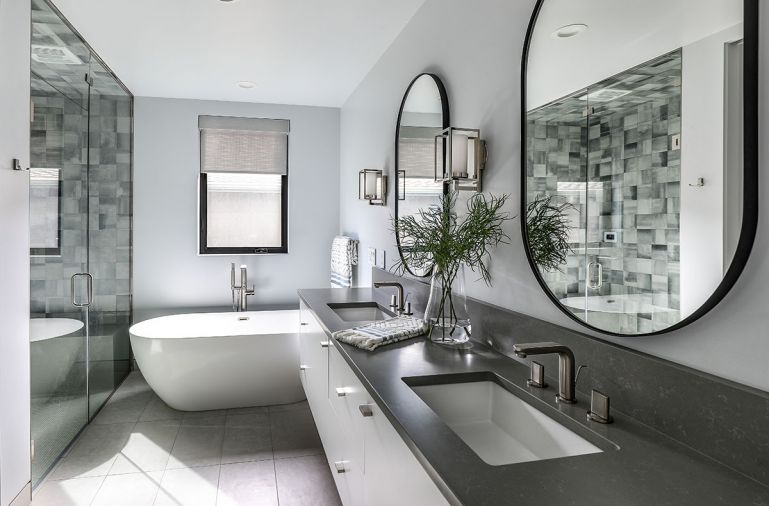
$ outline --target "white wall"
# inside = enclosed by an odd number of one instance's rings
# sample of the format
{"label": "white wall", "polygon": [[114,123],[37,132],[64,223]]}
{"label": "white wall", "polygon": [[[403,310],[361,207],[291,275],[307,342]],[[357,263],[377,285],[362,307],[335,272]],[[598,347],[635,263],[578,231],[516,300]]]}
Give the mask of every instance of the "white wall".
{"label": "white wall", "polygon": [[[250,283],[256,284],[256,295],[249,298],[249,306],[297,304],[296,288],[328,286],[330,244],[338,229],[339,215],[339,109],[326,108],[136,97],[135,104],[134,228],[133,302],[136,322],[156,314],[183,309],[231,305],[229,262],[248,265]],[[198,256],[197,182],[199,171],[199,148],[198,115],[240,116],[290,119],[289,157],[289,254],[252,256]]]}
{"label": "white wall", "polygon": [[[740,24],[683,47],[682,54],[681,157],[680,269],[681,315],[689,315],[702,305],[721,282],[724,272],[724,257],[725,234],[718,234],[724,230],[724,151],[725,43],[743,39],[743,30]],[[691,186],[699,178],[705,178],[705,187]]]}
{"label": "white wall", "polygon": [[[390,229],[391,201],[388,208],[369,207],[357,200],[356,175],[361,167],[384,166],[392,171],[395,121],[403,92],[410,81],[419,72],[434,71],[444,79],[450,100],[452,123],[458,126],[480,127],[489,144],[489,161],[484,184],[488,191],[511,194],[516,212],[520,201],[520,58],[525,31],[534,2],[512,2],[504,0],[428,0],[343,107],[341,122],[341,230],[359,235],[363,247],[389,248],[389,258],[394,258],[394,239]],[[598,334],[602,338],[769,391],[769,313],[766,309],[766,288],[769,284],[769,259],[764,253],[769,247],[769,220],[762,219],[754,251],[745,271],[730,294],[708,315],[682,330],[653,338],[612,338]],[[544,294],[527,263],[519,230],[520,224],[517,219],[510,227],[511,244],[497,249],[491,267],[495,286],[472,283],[468,289],[469,295],[577,330],[585,330],[561,313]],[[769,58],[769,38],[762,38],[762,56],[761,80],[766,83]],[[768,91],[763,86],[760,109],[762,123],[769,120]],[[762,142],[760,161],[769,164],[769,142]],[[769,12],[762,10],[760,22],[765,31],[769,27]],[[365,266],[360,269],[362,285],[371,282]],[[769,195],[769,179],[762,178],[760,191]],[[769,208],[763,207],[761,217],[769,217]]]}
{"label": "white wall", "polygon": [[[30,448],[29,289],[30,285],[29,236],[29,173],[12,171],[11,158],[19,158],[24,168],[29,167],[30,101],[29,62],[30,22],[30,5],[28,0],[0,0],[0,66],[3,70],[3,76],[0,80],[0,199],[0,235],[2,242],[0,249],[0,506],[6,506],[18,496],[30,481]],[[19,497],[18,504],[24,502],[25,497]]]}

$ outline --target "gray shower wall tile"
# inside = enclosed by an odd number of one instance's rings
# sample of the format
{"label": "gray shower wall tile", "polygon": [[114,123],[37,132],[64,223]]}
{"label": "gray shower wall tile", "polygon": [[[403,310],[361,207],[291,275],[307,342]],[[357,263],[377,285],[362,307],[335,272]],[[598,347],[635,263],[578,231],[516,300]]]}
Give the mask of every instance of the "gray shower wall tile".
{"label": "gray shower wall tile", "polygon": [[[100,309],[124,312],[130,310],[130,289],[132,177],[131,172],[131,101],[116,88],[113,96],[102,81],[101,95],[93,94],[90,103],[67,99],[54,95],[43,85],[35,87],[33,78],[33,99],[35,110],[31,163],[33,167],[60,167],[62,180],[61,255],[33,258],[31,276],[34,289],[31,305],[36,315],[41,316],[41,308],[49,315],[66,313],[74,310],[69,299],[69,276],[84,271],[90,255],[91,272],[94,277],[94,291],[98,294],[94,305]],[[88,142],[86,131],[89,105],[92,119],[90,133],[91,149],[87,150]],[[116,291],[124,297],[118,305]],[[86,167],[86,156],[90,156],[91,167]],[[86,237],[90,239],[90,252],[86,247]],[[58,165],[48,165],[48,161],[56,161]],[[56,75],[44,76],[56,80]]]}
{"label": "gray shower wall tile", "polygon": [[[769,393],[754,389],[614,344],[526,315],[468,298],[468,307],[471,319],[473,338],[488,344],[511,359],[526,362],[513,356],[512,345],[520,343],[543,341],[555,341],[570,347],[574,353],[578,364],[589,365],[583,371],[577,385],[578,392],[587,397],[593,387],[611,396],[612,408],[631,417],[764,484],[769,485],[769,432],[765,427],[769,414]],[[423,280],[397,276],[381,269],[372,268],[372,281],[401,281],[417,315],[423,314],[429,295],[429,285]],[[634,317],[628,318],[621,324],[631,330],[649,332],[679,320],[674,312],[662,317],[660,321]],[[553,356],[538,356],[537,361],[543,363],[551,384],[557,384],[557,358]],[[390,290],[374,290],[376,300],[383,305],[389,304]]]}

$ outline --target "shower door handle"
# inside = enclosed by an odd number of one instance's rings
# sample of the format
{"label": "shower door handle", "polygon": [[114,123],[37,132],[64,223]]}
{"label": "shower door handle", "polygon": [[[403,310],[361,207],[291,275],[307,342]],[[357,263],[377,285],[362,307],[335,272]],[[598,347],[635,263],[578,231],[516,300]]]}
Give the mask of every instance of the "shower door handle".
{"label": "shower door handle", "polygon": [[[76,273],[71,278],[71,297],[72,305],[76,307],[90,307],[93,297],[93,276],[89,273]],[[76,289],[75,291],[76,278],[80,277],[81,276],[86,278],[87,293],[87,297],[86,302],[82,303],[78,303],[76,299]]]}
{"label": "shower door handle", "polygon": [[[588,277],[588,287],[591,289],[599,289],[602,285],[602,265],[598,262],[589,262],[587,271]],[[596,276],[592,276],[594,271],[596,272]]]}

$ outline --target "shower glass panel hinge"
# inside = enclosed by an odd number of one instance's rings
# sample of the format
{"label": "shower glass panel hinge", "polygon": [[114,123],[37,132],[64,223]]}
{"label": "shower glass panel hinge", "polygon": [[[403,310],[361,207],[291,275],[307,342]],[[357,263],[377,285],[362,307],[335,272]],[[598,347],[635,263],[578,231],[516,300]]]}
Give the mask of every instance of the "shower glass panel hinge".
{"label": "shower glass panel hinge", "polygon": [[582,114],[583,117],[587,117],[595,113],[595,111],[594,107],[585,107],[587,108],[583,109]]}
{"label": "shower glass panel hinge", "polygon": [[671,141],[671,149],[674,150],[680,150],[681,148],[681,134],[677,134],[672,136]]}

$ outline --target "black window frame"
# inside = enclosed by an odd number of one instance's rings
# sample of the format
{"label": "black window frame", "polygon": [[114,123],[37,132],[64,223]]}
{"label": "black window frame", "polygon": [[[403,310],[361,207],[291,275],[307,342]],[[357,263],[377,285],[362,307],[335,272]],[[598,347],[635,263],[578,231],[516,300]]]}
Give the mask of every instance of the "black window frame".
{"label": "black window frame", "polygon": [[204,172],[200,172],[199,195],[199,253],[202,255],[247,255],[270,254],[288,254],[288,168],[287,166],[285,175],[281,175],[281,246],[277,247],[261,247],[257,246],[239,247],[211,247],[207,245],[207,198],[208,194],[207,181],[208,174]]}

